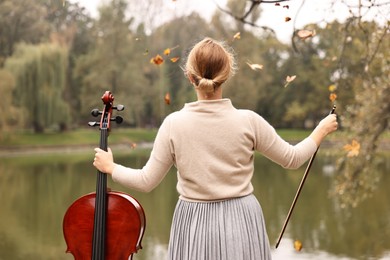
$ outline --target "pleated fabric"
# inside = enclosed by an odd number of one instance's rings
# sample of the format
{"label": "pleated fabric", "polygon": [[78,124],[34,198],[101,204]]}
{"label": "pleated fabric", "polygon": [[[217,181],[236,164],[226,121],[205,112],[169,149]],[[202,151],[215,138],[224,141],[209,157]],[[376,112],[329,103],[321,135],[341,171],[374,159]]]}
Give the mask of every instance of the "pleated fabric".
{"label": "pleated fabric", "polygon": [[269,242],[265,226],[264,219],[261,207],[255,196],[252,194],[248,196],[215,202],[192,202],[179,200],[176,206],[172,223],[168,252],[168,260],[270,260],[271,256]]}

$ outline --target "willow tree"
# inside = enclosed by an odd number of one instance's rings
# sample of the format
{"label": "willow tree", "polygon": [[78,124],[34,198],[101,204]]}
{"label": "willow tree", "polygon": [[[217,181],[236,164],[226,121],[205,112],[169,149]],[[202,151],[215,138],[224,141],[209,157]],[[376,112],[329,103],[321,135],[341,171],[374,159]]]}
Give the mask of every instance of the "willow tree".
{"label": "willow tree", "polygon": [[67,49],[55,44],[46,43],[46,44],[35,45],[23,44],[18,45],[13,56],[8,59],[5,66],[8,70],[12,72],[15,78],[14,100],[16,105],[20,106],[24,111],[25,117],[25,122],[28,127],[32,127],[35,132],[42,132],[49,127],[56,127],[61,130],[65,130],[70,120],[69,113],[69,107],[63,100],[63,92],[65,88],[66,80],[65,81],[68,56]]}
{"label": "willow tree", "polygon": [[22,118],[20,112],[12,103],[12,94],[15,84],[14,79],[11,73],[3,69],[0,69],[0,91],[2,94],[2,102],[0,102],[0,111],[6,111],[0,118],[0,140],[6,138],[8,133],[11,133],[12,129],[16,128],[20,122]]}

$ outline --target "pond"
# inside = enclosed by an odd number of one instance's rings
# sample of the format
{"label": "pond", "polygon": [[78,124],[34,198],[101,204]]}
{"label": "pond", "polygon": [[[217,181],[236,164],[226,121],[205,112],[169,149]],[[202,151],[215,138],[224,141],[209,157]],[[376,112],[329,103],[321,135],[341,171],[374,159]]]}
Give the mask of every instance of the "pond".
{"label": "pond", "polygon": [[[275,250],[275,244],[306,166],[296,170],[285,170],[259,155],[256,155],[256,172],[253,179],[255,194],[262,205],[272,249],[273,259],[390,259],[390,175],[389,157],[387,154],[381,169],[380,182],[374,193],[355,208],[343,209],[335,196],[329,195],[334,181],[334,159],[325,152],[320,151],[314,163],[279,247]],[[92,165],[93,152],[85,152],[0,158],[0,188],[1,192],[0,203],[0,259],[9,260],[28,259],[32,260],[73,259],[72,254],[65,254],[66,244],[63,237],[62,224],[64,214],[73,201],[85,194],[95,190],[96,172]],[[174,167],[160,185],[150,193],[145,194],[129,190],[109,180],[110,188],[128,193],[134,197],[142,204],[147,217],[146,231],[142,243],[143,249],[133,256],[135,260],[146,260],[163,259],[166,254],[171,220],[178,196],[176,189],[176,173]],[[150,153],[144,149],[120,153],[116,158],[118,162],[135,167],[142,167]],[[295,240],[302,241],[303,247],[301,251],[296,251],[292,245]]]}

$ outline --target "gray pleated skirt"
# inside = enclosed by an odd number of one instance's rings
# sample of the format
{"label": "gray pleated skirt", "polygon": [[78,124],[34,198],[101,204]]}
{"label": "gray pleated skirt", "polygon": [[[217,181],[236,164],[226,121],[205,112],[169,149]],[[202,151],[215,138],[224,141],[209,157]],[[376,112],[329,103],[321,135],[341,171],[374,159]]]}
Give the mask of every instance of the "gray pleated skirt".
{"label": "gray pleated skirt", "polygon": [[270,260],[271,256],[269,242],[266,230],[261,206],[255,196],[251,194],[247,196],[238,198],[214,202],[192,202],[179,200],[176,206],[173,218],[168,249],[168,260],[175,260]]}

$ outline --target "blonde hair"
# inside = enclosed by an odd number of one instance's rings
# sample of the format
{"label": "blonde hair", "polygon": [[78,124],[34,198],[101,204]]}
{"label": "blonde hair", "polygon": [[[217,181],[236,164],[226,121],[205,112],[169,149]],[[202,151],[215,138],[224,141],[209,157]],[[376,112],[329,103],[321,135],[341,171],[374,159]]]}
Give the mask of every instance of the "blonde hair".
{"label": "blonde hair", "polygon": [[225,45],[223,42],[219,42],[210,38],[205,38],[193,47],[188,56],[184,69],[185,74],[195,83],[196,88],[203,90],[207,93],[211,93],[235,74],[236,67],[233,50]]}

